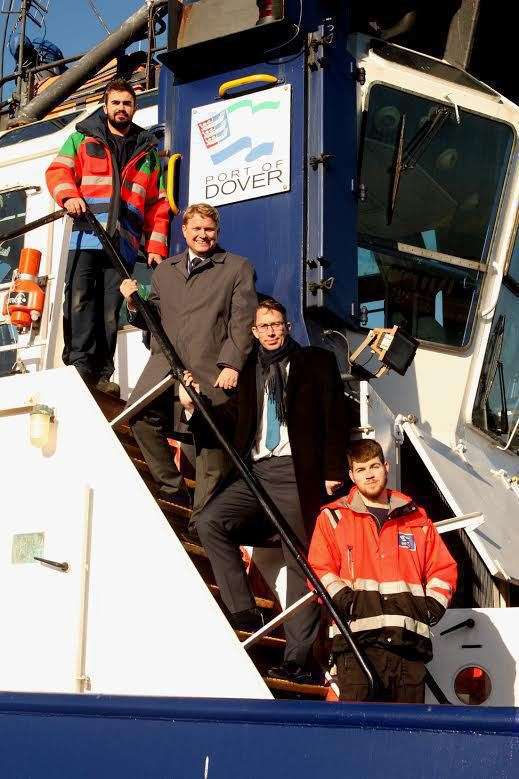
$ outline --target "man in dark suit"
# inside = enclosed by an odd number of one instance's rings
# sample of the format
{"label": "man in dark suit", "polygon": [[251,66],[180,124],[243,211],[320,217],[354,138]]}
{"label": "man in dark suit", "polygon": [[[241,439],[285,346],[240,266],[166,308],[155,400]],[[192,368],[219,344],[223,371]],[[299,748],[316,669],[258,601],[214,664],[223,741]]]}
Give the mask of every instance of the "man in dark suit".
{"label": "man in dark suit", "polygon": [[[152,290],[148,301],[159,315],[164,328],[182,362],[198,379],[203,393],[209,398],[217,412],[229,399],[228,392],[236,388],[240,374],[252,346],[250,326],[257,303],[253,268],[243,257],[224,251],[218,246],[219,214],[211,205],[194,203],[185,211],[182,227],[187,246],[184,252],[162,262],[152,275]],[[172,458],[167,438],[173,427],[174,390],[170,387],[131,420],[131,428],[152,474],[165,497],[185,495],[184,481]],[[203,506],[229,467],[227,457],[202,427],[195,438],[197,478],[193,509],[194,515]],[[152,338],[150,359],[127,403],[133,404],[170,373],[170,365]],[[139,289],[136,280],[124,280],[120,289],[127,301],[131,322],[139,326],[143,324],[137,317],[132,320],[131,294]]]}
{"label": "man in dark suit", "polygon": [[[276,301],[268,299],[259,303],[252,328],[258,347],[250,356],[242,372],[235,412],[235,446],[249,462],[253,473],[273,500],[302,544],[306,549],[322,502],[343,484],[349,428],[343,387],[334,354],[324,349],[300,346],[290,337],[285,308]],[[223,601],[230,614],[230,622],[237,628],[254,631],[263,625],[262,613],[255,606],[240,553],[239,545],[262,545],[274,535],[274,531],[245,482],[240,478],[231,478],[207,504],[196,520],[196,529],[209,557]],[[271,676],[302,682],[312,681],[308,658],[318,632],[320,613],[318,605],[314,603],[296,613],[284,626],[287,641],[283,666],[269,670]],[[287,607],[308,592],[304,575],[288,549],[281,543],[287,569]],[[194,406],[181,387],[180,401],[189,413]],[[187,382],[197,381],[198,377],[187,376]],[[196,413],[191,423],[196,427]]]}

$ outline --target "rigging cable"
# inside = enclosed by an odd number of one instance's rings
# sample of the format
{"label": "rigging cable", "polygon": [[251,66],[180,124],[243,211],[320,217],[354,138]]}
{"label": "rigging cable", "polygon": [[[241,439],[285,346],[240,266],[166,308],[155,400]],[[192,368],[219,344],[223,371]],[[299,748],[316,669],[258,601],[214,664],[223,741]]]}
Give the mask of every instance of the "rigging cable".
{"label": "rigging cable", "polygon": [[104,20],[101,14],[97,8],[93,0],[86,0],[91,9],[94,14],[108,35],[110,35],[111,31]]}

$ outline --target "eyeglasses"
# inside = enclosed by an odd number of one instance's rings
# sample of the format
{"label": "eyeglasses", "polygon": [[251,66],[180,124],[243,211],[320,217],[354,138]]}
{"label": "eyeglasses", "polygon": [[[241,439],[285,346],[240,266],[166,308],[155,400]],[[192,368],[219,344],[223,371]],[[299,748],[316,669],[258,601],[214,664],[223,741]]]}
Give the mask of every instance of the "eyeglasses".
{"label": "eyeglasses", "polygon": [[265,323],[258,325],[254,325],[255,328],[261,332],[264,333],[268,331],[271,327],[275,332],[281,331],[284,327],[290,324],[286,322],[272,322],[270,323]]}

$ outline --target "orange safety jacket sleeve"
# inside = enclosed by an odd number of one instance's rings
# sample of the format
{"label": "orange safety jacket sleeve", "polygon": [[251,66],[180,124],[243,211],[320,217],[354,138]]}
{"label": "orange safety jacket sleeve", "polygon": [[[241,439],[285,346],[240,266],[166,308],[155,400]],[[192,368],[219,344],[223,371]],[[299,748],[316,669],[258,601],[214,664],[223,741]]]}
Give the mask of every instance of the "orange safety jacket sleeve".
{"label": "orange safety jacket sleeve", "polygon": [[64,207],[64,200],[71,198],[78,198],[82,197],[77,184],[81,181],[81,164],[78,149],[83,140],[84,136],[78,133],[75,133],[68,138],[60,151],[49,167],[46,172],[46,181],[48,189],[51,195],[60,207]]}
{"label": "orange safety jacket sleeve", "polygon": [[431,523],[427,528],[426,545],[426,579],[425,584],[427,608],[429,612],[431,625],[435,624],[441,619],[451,600],[457,584],[457,565],[447,548],[435,526]]}
{"label": "orange safety jacket sleeve", "polygon": [[344,590],[349,590],[353,595],[352,581],[340,578],[341,559],[340,552],[337,546],[334,535],[334,528],[337,524],[336,520],[331,511],[325,508],[319,515],[313,533],[308,554],[308,560],[314,571],[333,598]]}
{"label": "orange safety jacket sleeve", "polygon": [[164,176],[161,170],[159,160],[159,169],[152,172],[150,176],[146,194],[143,229],[145,237],[145,253],[157,254],[164,258],[168,256],[169,218],[169,203],[166,196],[164,181]]}

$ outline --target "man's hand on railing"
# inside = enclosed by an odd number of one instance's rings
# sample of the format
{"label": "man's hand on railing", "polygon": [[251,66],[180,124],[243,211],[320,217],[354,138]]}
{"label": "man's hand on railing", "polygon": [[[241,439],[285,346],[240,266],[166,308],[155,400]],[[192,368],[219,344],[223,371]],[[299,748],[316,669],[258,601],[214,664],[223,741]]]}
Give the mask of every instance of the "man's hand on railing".
{"label": "man's hand on railing", "polygon": [[138,282],[133,279],[124,279],[120,285],[120,289],[121,293],[125,299],[128,310],[134,313],[137,309],[130,299],[132,294],[138,291]]}
{"label": "man's hand on railing", "polygon": [[78,198],[70,198],[66,199],[63,205],[66,210],[70,216],[75,217],[80,216],[86,212],[87,208],[85,201],[81,198],[77,197]]}
{"label": "man's hand on railing", "polygon": [[[191,414],[195,411],[195,406],[182,384],[179,384],[179,400],[185,411]],[[199,394],[200,392],[200,387],[199,383],[195,382],[191,373],[187,369],[184,373],[183,380],[187,386],[192,386],[195,391]]]}
{"label": "man's hand on railing", "polygon": [[344,482],[343,481],[329,480],[325,480],[325,487],[327,495],[331,496],[338,490],[343,486]]}
{"label": "man's hand on railing", "polygon": [[152,268],[158,266],[165,258],[160,255],[156,253],[149,253],[148,256],[147,263],[150,268]]}

